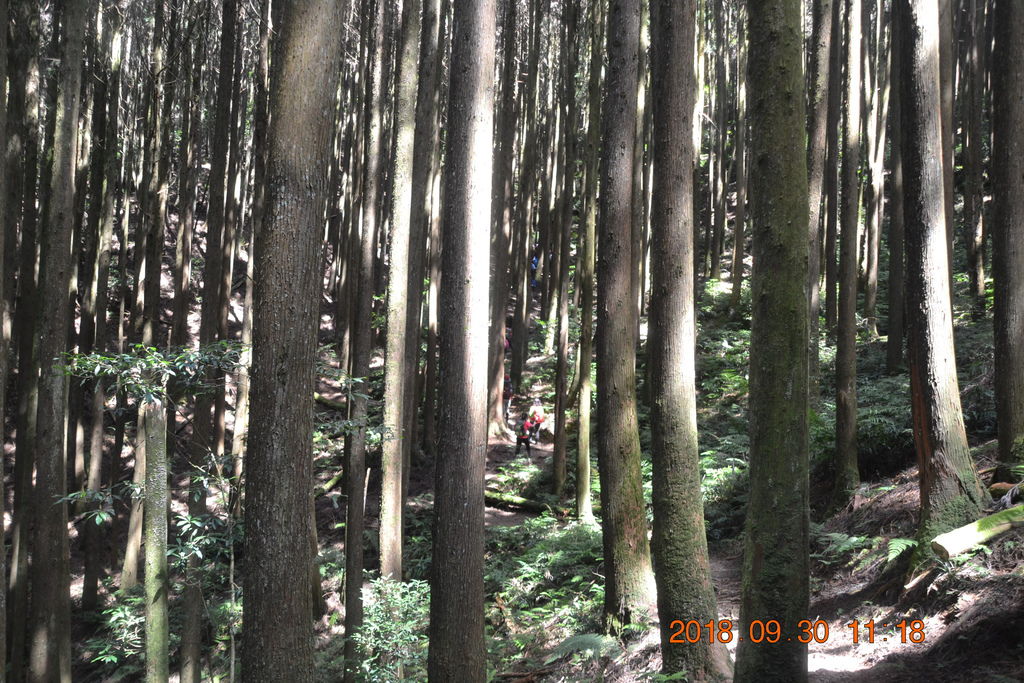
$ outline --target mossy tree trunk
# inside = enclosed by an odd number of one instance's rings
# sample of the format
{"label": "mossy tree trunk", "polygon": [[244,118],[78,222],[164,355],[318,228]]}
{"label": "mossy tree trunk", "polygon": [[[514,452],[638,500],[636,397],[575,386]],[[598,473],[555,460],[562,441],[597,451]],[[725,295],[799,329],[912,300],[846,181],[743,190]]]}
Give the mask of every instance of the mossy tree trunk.
{"label": "mossy tree trunk", "polygon": [[330,146],[334,123],[334,101],[340,69],[337,37],[342,27],[342,6],[331,0],[302,0],[284,5],[280,14],[271,75],[266,209],[256,245],[257,271],[253,340],[252,409],[245,490],[246,564],[243,622],[242,675],[245,680],[313,681],[313,599],[310,588],[311,564],[316,554],[312,514],[312,473],[313,393],[322,270],[321,235],[309,226],[325,224]]}
{"label": "mossy tree trunk", "polygon": [[801,681],[807,680],[807,647],[796,639],[799,620],[806,619],[809,601],[808,510],[807,284],[808,200],[805,140],[806,128],[800,2],[796,0],[770,0],[749,4],[751,30],[748,74],[751,128],[751,213],[754,266],[751,283],[753,310],[750,353],[750,499],[747,513],[739,632],[744,633],[753,620],[778,620],[783,641],[773,644],[740,641],[737,652],[735,681],[763,681],[768,673],[774,680]]}
{"label": "mossy tree trunk", "polygon": [[599,205],[597,348],[598,427],[597,436],[601,483],[602,531],[606,571],[605,618],[609,628],[639,620],[655,599],[655,584],[651,563],[641,476],[635,370],[635,341],[636,299],[632,284],[632,250],[640,245],[633,243],[632,216],[633,140],[635,129],[640,9],[640,0],[612,0],[609,5],[606,42],[608,65],[602,115],[602,142]]}
{"label": "mossy tree trunk", "polygon": [[696,644],[671,642],[673,619],[694,619],[702,623],[718,618],[711,577],[703,513],[696,414],[695,375],[695,338],[692,176],[692,114],[696,83],[692,65],[695,36],[696,0],[653,0],[651,8],[654,180],[652,191],[652,290],[649,340],[651,427],[653,463],[654,534],[651,545],[656,562],[657,597],[661,624],[662,670],[667,674],[685,671],[692,680],[702,680],[712,673],[712,645],[704,640]]}
{"label": "mossy tree trunk", "polygon": [[945,199],[943,195],[941,82],[939,72],[939,9],[937,0],[899,0],[902,35],[899,41],[903,67],[902,92],[903,154],[905,193],[908,340],[913,424],[921,497],[920,537],[922,550],[935,535],[978,518],[987,496],[976,475],[970,455],[961,409],[953,344],[946,233]]}
{"label": "mossy tree trunk", "polygon": [[1020,126],[1024,118],[1024,5],[1007,0],[996,3],[995,30],[994,80],[992,170],[994,187],[993,246],[993,263],[995,282],[994,320],[995,334],[995,383],[1000,465],[996,479],[1003,481],[1018,481],[1022,477],[1011,470],[1024,464],[1024,129]]}

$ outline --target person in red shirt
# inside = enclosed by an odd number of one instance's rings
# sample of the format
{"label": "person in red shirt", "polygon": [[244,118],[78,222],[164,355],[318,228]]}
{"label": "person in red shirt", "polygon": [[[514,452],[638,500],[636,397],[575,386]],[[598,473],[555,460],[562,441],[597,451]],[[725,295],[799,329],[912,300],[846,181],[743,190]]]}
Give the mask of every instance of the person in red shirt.
{"label": "person in red shirt", "polygon": [[528,456],[532,456],[531,445],[531,436],[534,429],[534,425],[528,415],[524,413],[516,430],[516,444],[515,455],[519,454],[521,447],[525,445]]}

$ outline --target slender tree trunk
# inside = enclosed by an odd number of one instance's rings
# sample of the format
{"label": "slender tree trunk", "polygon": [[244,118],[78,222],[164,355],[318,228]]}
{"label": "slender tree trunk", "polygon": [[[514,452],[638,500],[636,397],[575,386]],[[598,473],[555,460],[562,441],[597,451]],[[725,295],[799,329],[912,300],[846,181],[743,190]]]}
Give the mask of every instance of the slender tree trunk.
{"label": "slender tree trunk", "polygon": [[808,140],[807,158],[809,194],[808,250],[809,338],[808,348],[809,360],[809,398],[812,405],[816,405],[820,402],[819,379],[819,350],[820,277],[821,273],[823,188],[825,173],[830,77],[830,57],[833,38],[833,0],[813,0],[812,8],[813,20],[813,35],[809,57],[808,70],[809,97]]}
{"label": "slender tree trunk", "polygon": [[[8,152],[7,129],[7,72],[8,68],[7,43],[7,28],[9,24],[7,0],[0,0],[0,76],[0,126],[0,210],[0,218],[13,208],[8,204],[7,181],[7,157]],[[10,246],[5,241],[7,224],[3,223],[5,235],[0,237],[0,416],[6,416],[6,395],[8,364],[8,353],[11,331],[10,301],[7,295],[7,269],[9,265],[6,258]],[[6,642],[7,638],[6,619],[6,579],[7,575],[6,542],[0,543],[0,617],[0,683],[6,682]],[[6,539],[5,528],[6,486],[0,477],[0,539]],[[0,457],[0,464],[4,463],[6,457]]]}
{"label": "slender tree trunk", "polygon": [[751,489],[746,521],[740,632],[744,632],[754,619],[776,619],[781,626],[781,642],[770,644],[741,640],[737,652],[735,681],[763,681],[766,671],[779,680],[807,681],[807,646],[798,641],[798,622],[807,617],[809,599],[808,570],[809,512],[808,508],[807,335],[807,241],[808,201],[805,141],[806,121],[804,98],[792,94],[804,92],[800,3],[796,0],[774,0],[749,4],[751,31],[749,66],[752,171],[751,186],[753,247],[751,355],[750,362],[750,463]]}
{"label": "slender tree trunk", "polygon": [[79,98],[81,86],[81,68],[87,5],[87,0],[68,0],[65,6],[66,31],[64,36],[55,117],[54,154],[48,217],[48,237],[40,274],[40,294],[49,304],[41,308],[39,315],[41,373],[37,425],[36,517],[33,562],[36,569],[33,575],[29,680],[34,682],[71,681],[69,554],[66,505],[53,503],[66,493],[66,478],[64,436],[68,379],[60,359],[65,349],[70,313],[69,287],[72,276],[71,247]]}
{"label": "slender tree trunk", "polygon": [[25,116],[24,121],[24,158],[17,175],[24,179],[19,257],[18,289],[13,330],[17,332],[18,362],[16,431],[13,510],[11,532],[12,547],[9,582],[11,595],[8,624],[10,635],[11,680],[17,682],[24,680],[28,616],[29,576],[28,560],[32,519],[35,513],[35,500],[33,494],[33,471],[36,459],[35,448],[39,369],[37,319],[39,241],[37,236],[38,220],[37,203],[32,200],[38,190],[40,77],[39,68],[39,6],[30,0],[21,0],[14,5],[15,24],[19,29],[25,52],[24,69]]}
{"label": "slender tree trunk", "polygon": [[[381,187],[379,173],[383,147],[384,67],[385,0],[369,1],[363,7],[375,7],[364,15],[372,18],[373,53],[368,55],[365,113],[367,118],[367,143],[363,173],[363,197],[359,263],[358,295],[354,308],[351,356],[352,378],[366,378],[369,374],[372,334],[369,322],[372,318],[374,285],[374,254],[377,224],[384,220],[379,214]],[[347,480],[345,607],[345,660],[354,664],[357,660],[357,650],[353,637],[362,628],[363,532],[364,528],[366,460],[366,433],[368,417],[368,406],[364,391],[359,391],[350,410],[350,418],[357,427],[346,444]],[[355,681],[356,669],[346,667],[345,681]]]}
{"label": "slender tree trunk", "polygon": [[[107,320],[108,288],[114,217],[114,197],[117,181],[117,156],[114,148],[119,132],[120,78],[122,51],[122,23],[113,3],[105,3],[101,47],[103,77],[97,84],[96,105],[106,107],[105,115],[97,110],[96,119],[104,123],[104,133],[93,136],[94,143],[100,146],[93,154],[94,175],[92,185],[93,196],[90,211],[90,223],[95,219],[97,226],[88,228],[90,232],[96,229],[98,244],[95,265],[95,320],[92,349],[107,350]],[[98,493],[103,483],[104,407],[108,393],[100,381],[95,383],[91,399],[91,421],[88,451],[89,457],[87,489]],[[83,586],[83,611],[95,610],[106,526],[86,524],[84,530],[86,553]]]}
{"label": "slender tree trunk", "polygon": [[602,123],[602,145],[599,223],[599,258],[597,338],[598,402],[598,443],[601,483],[602,531],[606,569],[605,608],[606,626],[612,628],[639,620],[655,599],[654,577],[651,564],[640,468],[640,450],[636,399],[634,325],[636,304],[631,277],[633,238],[631,227],[632,186],[632,141],[635,133],[637,61],[640,24],[640,0],[612,0],[609,6],[606,49],[608,64]]}
{"label": "slender tree trunk", "polygon": [[168,649],[169,628],[168,615],[167,531],[168,476],[166,420],[167,409],[162,399],[145,400],[143,408],[144,413],[147,455],[145,489],[145,614],[146,618],[145,637],[146,670],[145,679],[147,683],[167,683],[169,674]]}
{"label": "slender tree trunk", "polygon": [[598,171],[601,122],[601,84],[603,32],[605,25],[605,0],[596,0],[591,6],[591,53],[589,73],[586,188],[584,198],[586,203],[585,224],[578,268],[582,287],[579,362],[580,383],[576,478],[577,517],[586,522],[594,521],[591,497],[591,413],[592,393],[591,366],[593,354],[593,334],[595,279]]}
{"label": "slender tree trunk", "polygon": [[843,30],[842,9],[846,3],[841,0],[833,0],[833,26],[837,39],[831,42],[829,65],[828,121],[826,139],[825,190],[826,198],[824,267],[826,335],[830,338],[835,338],[838,314],[837,292],[838,264],[836,253],[838,234],[839,200],[839,136],[842,124],[841,117],[843,79],[842,75],[843,47],[845,41],[838,38]]}
{"label": "slender tree trunk", "polygon": [[984,1],[968,0],[969,21],[966,98],[967,117],[963,145],[965,181],[963,219],[963,238],[966,249],[973,311],[976,317],[983,315],[985,306],[985,267],[982,177],[983,173],[983,140],[982,119],[984,76],[981,54],[983,46]]}
{"label": "slender tree trunk", "polygon": [[517,46],[517,1],[505,0],[503,8],[502,29],[502,57],[501,97],[498,107],[496,129],[498,135],[493,184],[491,256],[492,286],[490,300],[490,334],[488,402],[488,437],[508,438],[510,434],[504,409],[506,318],[509,290],[509,255],[512,225],[510,220],[504,219],[511,209],[506,201],[506,191],[511,189],[515,134],[515,111],[516,75],[514,71]]}
{"label": "slender tree trunk", "polygon": [[[410,341],[408,307],[414,296],[410,288],[410,265],[413,163],[416,126],[416,105],[420,39],[420,0],[406,0],[402,6],[402,29],[396,78],[396,102],[395,121],[397,128],[393,163],[391,203],[391,253],[387,299],[387,336],[384,397],[384,424],[394,431],[382,444],[382,482],[380,528],[381,575],[400,580],[402,576],[403,514],[403,471],[405,446],[409,437],[406,393],[415,390],[406,365]],[[418,292],[422,283],[414,283]]]}
{"label": "slender tree trunk", "polygon": [[1021,477],[1012,470],[1024,464],[1024,320],[1024,174],[1024,132],[1020,123],[1024,118],[1024,6],[1007,0],[997,0],[995,12],[995,52],[993,63],[1000,66],[993,73],[993,144],[992,170],[994,190],[993,241],[993,266],[995,281],[994,321],[995,339],[995,384],[1000,466],[996,476],[1000,481],[1017,481]]}
{"label": "slender tree trunk", "polygon": [[977,518],[987,497],[977,478],[970,455],[963,421],[954,356],[944,209],[942,169],[936,160],[942,158],[941,82],[938,57],[935,53],[940,32],[938,0],[900,0],[898,6],[902,14],[901,58],[905,68],[902,81],[903,145],[907,271],[907,303],[909,360],[911,379],[911,400],[921,496],[920,540],[922,549],[927,548],[927,539]]}
{"label": "slender tree trunk", "polygon": [[847,36],[845,136],[842,165],[842,200],[839,269],[839,302],[836,368],[836,451],[834,465],[835,477],[833,499],[833,506],[845,504],[860,482],[857,461],[856,326],[859,190],[861,105],[861,0],[847,0]]}
{"label": "slender tree trunk", "polygon": [[312,514],[312,403],[307,399],[313,393],[322,270],[322,236],[309,226],[325,224],[331,132],[334,128],[334,101],[340,69],[337,36],[342,24],[342,4],[328,0],[300,0],[282,6],[273,60],[269,107],[267,208],[256,246],[257,270],[255,308],[252,385],[252,419],[249,435],[245,513],[247,566],[243,618],[242,679],[313,681],[312,597],[309,582],[311,563],[316,553]]}
{"label": "slender tree trunk", "polygon": [[713,676],[712,644],[702,640],[698,645],[673,643],[671,622],[676,614],[685,614],[701,623],[717,619],[703,515],[696,418],[695,371],[695,316],[693,290],[692,115],[696,84],[691,66],[695,25],[695,1],[652,0],[652,45],[653,141],[655,172],[652,196],[652,292],[648,351],[651,368],[651,400],[652,452],[654,456],[654,531],[652,545],[657,567],[656,575],[664,674],[684,672],[694,681]]}
{"label": "slender tree trunk", "polygon": [[902,152],[902,90],[903,66],[897,41],[902,35],[902,29],[899,24],[901,15],[900,11],[893,11],[892,18],[893,47],[890,51],[891,69],[891,81],[897,86],[892,89],[889,116],[889,137],[891,142],[890,163],[890,218],[888,239],[889,257],[888,300],[888,324],[886,348],[887,370],[890,374],[898,373],[904,362],[905,312],[904,290],[905,280],[904,221],[904,194]]}
{"label": "slender tree trunk", "polygon": [[454,4],[447,154],[445,166],[445,202],[443,268],[447,275],[442,282],[441,361],[440,406],[442,424],[435,475],[435,509],[432,563],[428,672],[430,681],[483,681],[487,679],[483,619],[484,468],[487,444],[486,426],[489,216],[491,196],[495,39],[495,0],[456,0]]}
{"label": "slender tree trunk", "polygon": [[[211,149],[203,287],[203,302],[200,318],[199,342],[201,348],[217,340],[221,293],[222,252],[224,240],[224,214],[228,152],[233,63],[238,0],[223,0],[217,84],[213,128],[211,132]],[[182,683],[198,683],[200,678],[203,612],[203,597],[197,567],[197,559],[192,557],[186,572],[183,606],[184,618],[180,654]],[[208,452],[216,452],[214,419],[212,415],[214,400],[213,392],[204,392],[197,397],[194,411],[193,444],[190,454],[190,471],[201,472],[208,468]],[[191,476],[188,502],[189,516],[198,517],[207,514],[206,491],[199,476]],[[214,382],[213,371],[207,371],[208,381]]]}
{"label": "slender tree trunk", "polygon": [[[737,35],[738,47],[736,82],[737,86],[736,134],[735,142],[736,178],[736,202],[733,237],[733,248],[731,270],[731,289],[730,308],[734,313],[738,312],[741,301],[745,246],[744,231],[746,216],[748,170],[746,149],[747,139],[747,87],[746,82],[747,60],[746,34],[748,22],[744,16],[740,16]],[[695,155],[691,151],[691,158]]]}

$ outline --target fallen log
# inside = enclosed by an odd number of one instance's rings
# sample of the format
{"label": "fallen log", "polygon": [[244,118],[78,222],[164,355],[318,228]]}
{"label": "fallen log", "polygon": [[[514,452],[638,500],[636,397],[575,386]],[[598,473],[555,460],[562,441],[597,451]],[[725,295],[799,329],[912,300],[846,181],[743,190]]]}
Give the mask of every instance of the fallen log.
{"label": "fallen log", "polygon": [[558,516],[565,516],[569,514],[568,509],[521,497],[516,495],[502,492],[492,489],[485,489],[485,503],[493,507],[504,508],[512,507],[539,514],[549,511]]}
{"label": "fallen log", "polygon": [[315,401],[326,407],[336,410],[346,410],[346,405],[342,402],[330,399],[316,392],[313,395]]}
{"label": "fallen log", "polygon": [[1024,504],[994,514],[940,535],[931,541],[931,548],[941,559],[947,560],[977,545],[985,542],[1016,527],[1024,526]]}
{"label": "fallen log", "polygon": [[1000,498],[1010,491],[1014,486],[1014,484],[1005,482],[998,482],[990,485],[989,490],[990,495],[994,498]]}

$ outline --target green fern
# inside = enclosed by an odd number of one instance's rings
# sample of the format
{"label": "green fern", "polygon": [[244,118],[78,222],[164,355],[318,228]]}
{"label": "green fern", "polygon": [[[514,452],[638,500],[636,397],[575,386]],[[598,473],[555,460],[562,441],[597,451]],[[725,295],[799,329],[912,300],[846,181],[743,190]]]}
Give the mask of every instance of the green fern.
{"label": "green fern", "polygon": [[586,633],[569,637],[556,646],[546,660],[544,664],[549,664],[569,654],[580,653],[589,659],[595,659],[599,657],[621,651],[621,647],[615,639],[606,635],[595,633]]}
{"label": "green fern", "polygon": [[917,547],[919,543],[917,539],[903,538],[890,538],[887,544],[887,563],[891,562],[907,551]]}

